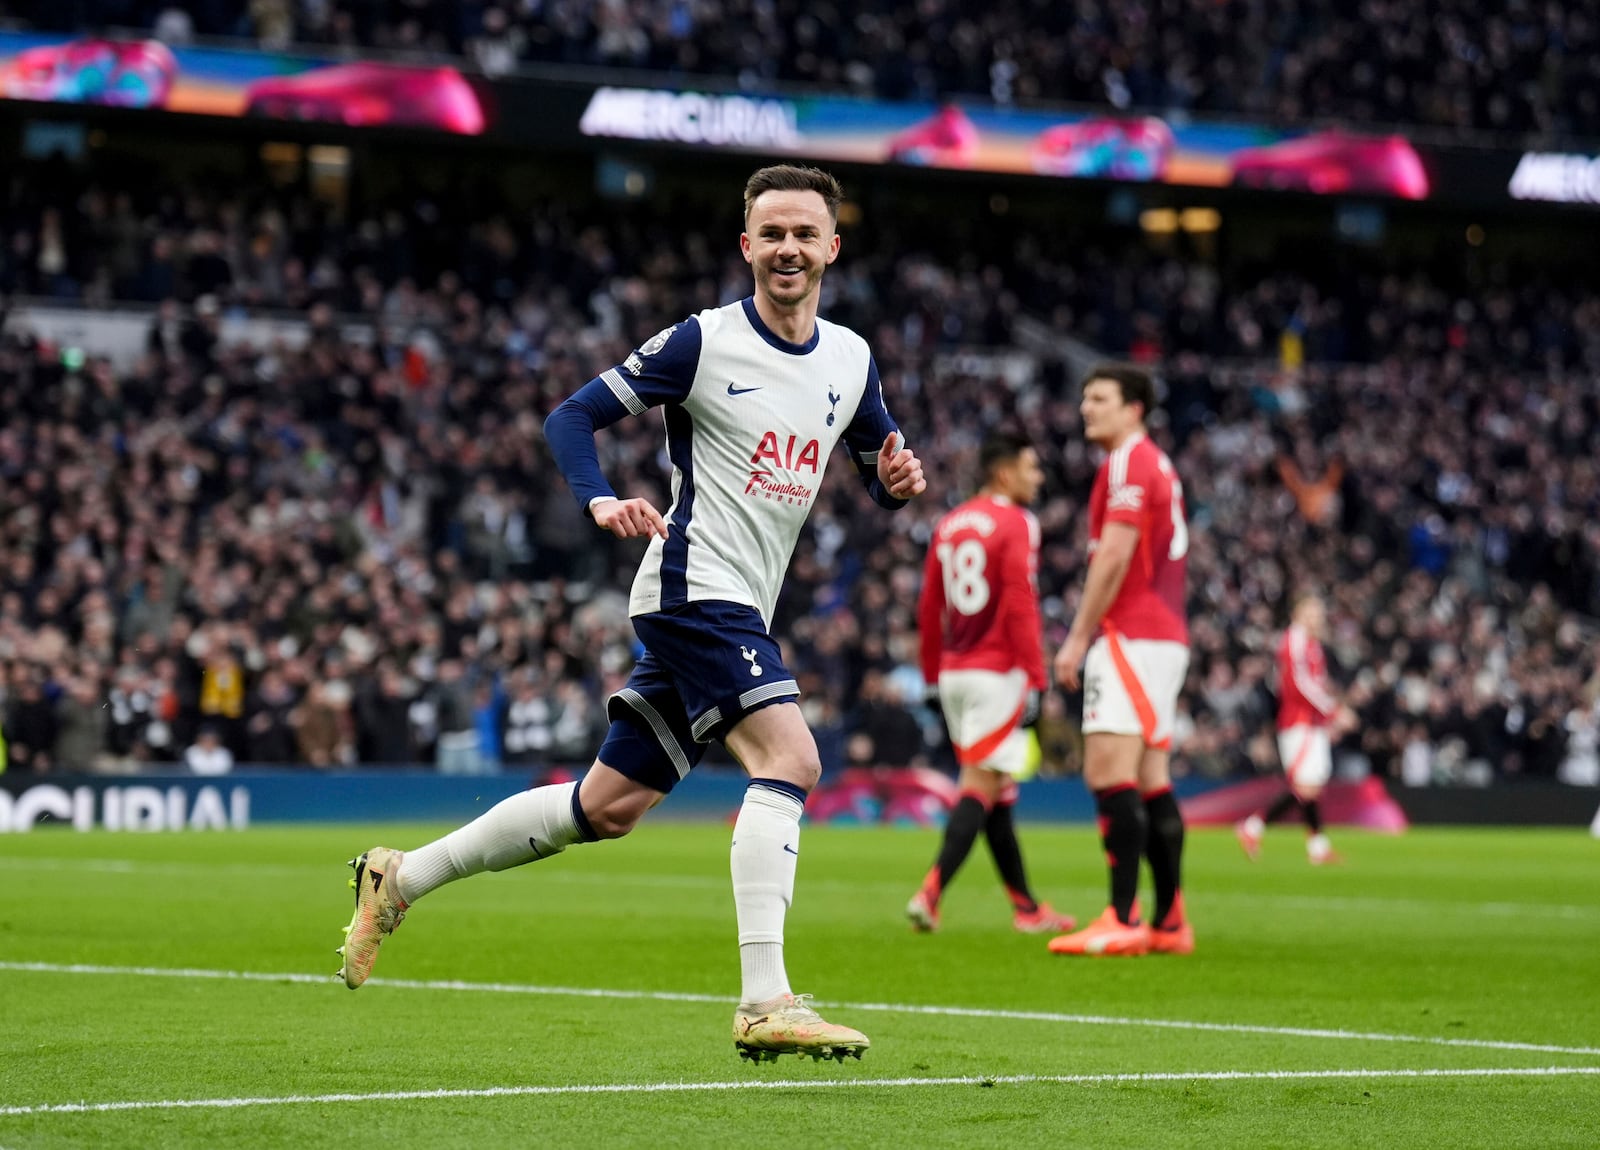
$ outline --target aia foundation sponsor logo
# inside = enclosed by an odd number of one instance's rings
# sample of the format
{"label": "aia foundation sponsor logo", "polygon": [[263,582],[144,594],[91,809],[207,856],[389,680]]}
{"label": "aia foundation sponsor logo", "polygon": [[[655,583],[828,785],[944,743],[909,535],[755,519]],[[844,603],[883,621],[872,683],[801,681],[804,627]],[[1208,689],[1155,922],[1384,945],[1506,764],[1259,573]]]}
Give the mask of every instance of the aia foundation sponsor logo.
{"label": "aia foundation sponsor logo", "polygon": [[782,438],[775,432],[769,431],[764,433],[749,461],[751,471],[744,493],[749,496],[803,506],[809,505],[814,496],[821,469],[821,450],[819,440],[803,440],[793,434]]}

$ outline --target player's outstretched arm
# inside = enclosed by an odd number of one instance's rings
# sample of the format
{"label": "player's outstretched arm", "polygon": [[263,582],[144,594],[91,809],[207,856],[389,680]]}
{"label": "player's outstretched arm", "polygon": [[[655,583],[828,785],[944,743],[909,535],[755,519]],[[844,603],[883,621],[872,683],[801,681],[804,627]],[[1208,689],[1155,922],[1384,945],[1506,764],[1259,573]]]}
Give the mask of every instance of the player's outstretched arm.
{"label": "player's outstretched arm", "polygon": [[[594,432],[659,404],[682,401],[692,386],[700,357],[701,341],[698,319],[692,318],[662,331],[642,345],[622,364],[604,371],[556,407],[544,423],[545,438],[554,459],[581,507],[605,528],[622,538],[658,533],[665,537],[667,530],[660,514],[643,499],[620,500],[600,469]],[[596,509],[607,507],[604,522]]]}
{"label": "player's outstretched arm", "polygon": [[1117,595],[1138,544],[1139,530],[1130,524],[1114,522],[1106,525],[1088,570],[1082,599],[1066,640],[1056,655],[1053,668],[1057,682],[1069,690],[1076,690],[1080,685],[1080,670],[1089,647],[1101,622]]}
{"label": "player's outstretched arm", "polygon": [[618,421],[629,414],[628,410],[612,393],[603,381],[596,378],[562,402],[547,418],[543,426],[546,442],[556,463],[580,505],[587,510],[600,499],[616,500],[616,496],[600,469],[594,432]]}

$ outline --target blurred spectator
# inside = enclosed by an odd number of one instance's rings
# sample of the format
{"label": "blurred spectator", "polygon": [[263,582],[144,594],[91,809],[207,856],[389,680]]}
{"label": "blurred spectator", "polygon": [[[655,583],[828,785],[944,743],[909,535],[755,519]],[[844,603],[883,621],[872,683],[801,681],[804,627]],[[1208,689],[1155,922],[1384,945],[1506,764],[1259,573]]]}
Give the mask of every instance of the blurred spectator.
{"label": "blurred spectator", "polygon": [[608,725],[602,700],[596,698],[579,680],[565,680],[556,685],[554,696],[556,718],[552,728],[551,759],[566,763],[585,763],[592,760]]}
{"label": "blurred spectator", "polygon": [[184,763],[192,773],[205,776],[214,776],[226,774],[232,771],[235,757],[222,741],[220,733],[214,725],[203,725],[198,732],[196,742],[187,748],[184,754]]}
{"label": "blurred spectator", "polygon": [[339,710],[328,700],[328,688],[320,682],[313,682],[304,698],[290,713],[289,722],[295,732],[300,761],[314,767],[326,769],[339,766],[345,761],[347,748]]}
{"label": "blurred spectator", "polygon": [[245,702],[245,674],[236,655],[227,645],[219,630],[211,639],[197,633],[190,648],[203,659],[198,706],[199,716],[231,750],[235,744],[243,746]]}
{"label": "blurred spectator", "polygon": [[1558,772],[1561,781],[1574,786],[1600,786],[1600,699],[1589,703],[1587,707],[1577,706],[1568,712],[1564,723],[1567,737],[1567,755]]}
{"label": "blurred spectator", "polygon": [[870,744],[870,749],[858,747],[857,756],[864,759],[866,765],[901,767],[912,765],[923,753],[923,738],[921,728],[898,694],[892,690],[881,670],[869,668],[863,677],[855,713],[850,723],[852,729]]}
{"label": "blurred spectator", "polygon": [[474,686],[472,695],[474,728],[477,734],[481,770],[488,774],[499,771],[503,763],[502,751],[501,725],[505,708],[505,698],[495,678],[481,678]]}
{"label": "blurred spectator", "polygon": [[465,676],[465,671],[459,659],[450,658],[441,661],[438,667],[438,677],[432,689],[437,726],[436,764],[441,774],[479,774],[489,769],[484,758],[473,707],[472,689]]}
{"label": "blurred spectator", "polygon": [[9,768],[16,770],[42,772],[54,769],[53,753],[60,729],[53,699],[48,697],[40,673],[29,671],[13,682],[13,694],[9,700],[5,723]]}
{"label": "blurred spectator", "polygon": [[487,76],[498,76],[513,71],[517,65],[527,39],[520,25],[511,24],[503,8],[489,7],[482,12],[480,33],[466,41],[466,53],[477,67]]}
{"label": "blurred spectator", "polygon": [[194,34],[194,23],[189,13],[185,8],[175,5],[164,5],[159,9],[152,26],[152,35],[164,43],[174,46],[182,46],[192,41]]}
{"label": "blurred spectator", "polygon": [[553,729],[554,709],[550,700],[540,692],[538,679],[531,668],[517,673],[506,709],[503,738],[506,762],[516,764],[544,762],[554,741]]}
{"label": "blurred spectator", "polygon": [[[258,764],[290,764],[297,761],[296,735],[291,719],[296,700],[295,694],[280,669],[267,668],[245,702],[245,761]],[[400,730],[404,730],[403,712],[399,719]]]}
{"label": "blurred spectator", "polygon": [[261,48],[280,52],[293,42],[295,33],[295,5],[292,0],[246,0],[250,27]]}
{"label": "blurred spectator", "polygon": [[380,666],[375,677],[369,676],[355,694],[354,711],[357,739],[356,754],[361,763],[400,765],[419,762],[419,756],[412,742],[409,715],[412,700],[405,677],[395,666],[386,663]]}
{"label": "blurred spectator", "polygon": [[83,773],[100,767],[106,747],[107,711],[95,679],[86,675],[69,680],[56,706],[57,731],[52,752],[52,763],[55,770]]}
{"label": "blurred spectator", "polygon": [[118,669],[106,700],[108,713],[107,750],[111,760],[120,765],[131,765],[153,757],[146,729],[153,722],[156,699],[148,686],[149,674],[137,665],[124,665]]}

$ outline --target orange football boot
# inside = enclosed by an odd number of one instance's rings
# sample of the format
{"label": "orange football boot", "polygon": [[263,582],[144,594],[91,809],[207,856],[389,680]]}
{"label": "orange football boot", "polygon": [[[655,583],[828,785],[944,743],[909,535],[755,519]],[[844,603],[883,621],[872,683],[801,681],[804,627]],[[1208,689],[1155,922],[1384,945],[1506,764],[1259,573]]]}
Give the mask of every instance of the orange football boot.
{"label": "orange football boot", "polygon": [[1149,929],[1149,948],[1152,953],[1188,955],[1194,951],[1194,932],[1184,913],[1183,899],[1180,891],[1176,896],[1173,904],[1162,922]]}
{"label": "orange football boot", "polygon": [[1046,903],[1040,902],[1033,911],[1015,911],[1013,919],[1014,928],[1019,932],[1031,934],[1054,932],[1070,932],[1077,926],[1076,920],[1073,916],[1056,912]]}
{"label": "orange football boot", "polygon": [[1150,950],[1150,930],[1139,919],[1136,905],[1133,924],[1123,923],[1111,906],[1086,927],[1071,933],[1061,935],[1049,941],[1048,948],[1052,953],[1068,955],[1113,956],[1143,956]]}

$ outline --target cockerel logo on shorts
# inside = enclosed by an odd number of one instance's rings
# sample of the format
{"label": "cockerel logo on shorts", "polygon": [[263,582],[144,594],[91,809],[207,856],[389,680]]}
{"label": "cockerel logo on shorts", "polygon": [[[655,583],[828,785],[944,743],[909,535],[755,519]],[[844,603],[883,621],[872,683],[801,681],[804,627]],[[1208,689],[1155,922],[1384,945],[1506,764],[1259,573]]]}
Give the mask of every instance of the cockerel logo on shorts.
{"label": "cockerel logo on shorts", "polygon": [[761,677],[764,673],[764,669],[760,667],[757,661],[759,653],[755,650],[747,647],[741,646],[741,653],[744,659],[750,663],[750,674],[754,677]]}

